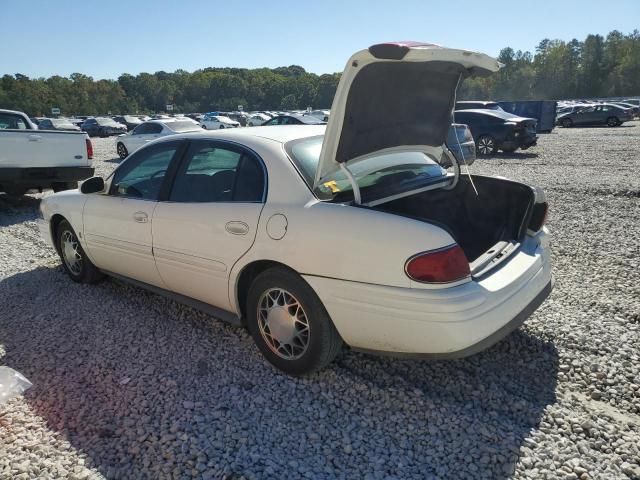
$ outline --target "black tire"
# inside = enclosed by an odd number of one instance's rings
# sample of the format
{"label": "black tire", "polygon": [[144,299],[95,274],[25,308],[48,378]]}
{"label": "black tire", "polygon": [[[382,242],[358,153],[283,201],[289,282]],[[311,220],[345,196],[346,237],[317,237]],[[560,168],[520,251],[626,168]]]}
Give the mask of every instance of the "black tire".
{"label": "black tire", "polygon": [[617,117],[612,116],[607,119],[607,122],[606,122],[609,127],[615,127],[621,125],[621,123]]}
{"label": "black tire", "polygon": [[566,118],[562,119],[561,123],[564,128],[569,128],[573,126],[573,121],[569,118]]}
{"label": "black tire", "polygon": [[68,190],[77,189],[78,187],[78,183],[77,181],[75,182],[55,182],[51,185],[52,189],[54,192],[58,192]]}
{"label": "black tire", "polygon": [[121,142],[117,142],[117,151],[119,158],[123,160],[128,156],[128,152],[125,145]]}
{"label": "black tire", "polygon": [[224,125],[220,125],[219,129],[223,129],[226,127]]}
{"label": "black tire", "polygon": [[[87,256],[78,240],[75,232],[67,220],[62,220],[58,225],[56,229],[56,248],[61,259],[63,267],[68,275],[74,282],[91,284],[102,280],[105,276],[92,263]],[[73,266],[64,258],[71,253],[65,251],[65,245],[68,240],[75,243],[74,249],[79,257],[80,263]]]}
{"label": "black tire", "polygon": [[[256,344],[262,353],[271,364],[286,373],[294,375],[307,374],[320,369],[332,362],[343,346],[342,340],[326,310],[312,288],[297,274],[283,268],[272,268],[258,275],[250,287],[247,298],[247,321],[249,330]],[[296,357],[286,358],[287,350],[293,351],[293,341],[289,344],[274,341],[276,333],[268,329],[269,325],[258,312],[259,306],[269,305],[269,300],[277,318],[278,309],[291,319],[295,317],[294,328],[305,340],[294,347],[302,350]],[[283,303],[297,303],[298,307],[289,306],[286,310],[283,305],[268,296],[283,292]],[[275,344],[285,351],[277,354]],[[271,346],[267,339],[273,333]],[[291,314],[293,307],[296,311]],[[299,346],[306,342],[306,346]],[[303,326],[299,328],[298,322]],[[266,328],[268,333],[263,333]]]}
{"label": "black tire", "polygon": [[209,128],[207,126],[203,124],[202,127],[205,131],[206,130]]}
{"label": "black tire", "polygon": [[14,197],[21,197],[21,196],[25,195],[28,190],[28,189],[21,187],[5,187],[3,190],[7,196]]}
{"label": "black tire", "polygon": [[497,150],[496,141],[492,136],[488,135],[481,135],[476,142],[476,150],[480,156],[486,156],[494,154]]}

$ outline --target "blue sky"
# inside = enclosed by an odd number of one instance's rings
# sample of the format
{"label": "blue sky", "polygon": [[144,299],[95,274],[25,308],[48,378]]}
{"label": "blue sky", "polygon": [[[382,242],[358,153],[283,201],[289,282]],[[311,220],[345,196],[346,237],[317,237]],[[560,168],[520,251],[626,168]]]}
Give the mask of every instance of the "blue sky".
{"label": "blue sky", "polygon": [[418,40],[481,51],[495,56],[503,46],[532,51],[542,38],[582,39],[589,33],[605,34],[614,29],[627,33],[640,27],[640,0],[593,1],[488,1],[459,0],[436,2],[424,0],[377,1],[291,0],[235,0],[224,2],[209,0],[107,0],[44,0],[12,1],[3,1],[0,16],[0,75],[20,73],[33,77],[80,72],[99,78],[116,78],[122,73],[173,71],[180,68],[190,71],[207,66],[272,67],[297,64],[314,73],[340,72],[350,54],[373,43],[392,40]]}

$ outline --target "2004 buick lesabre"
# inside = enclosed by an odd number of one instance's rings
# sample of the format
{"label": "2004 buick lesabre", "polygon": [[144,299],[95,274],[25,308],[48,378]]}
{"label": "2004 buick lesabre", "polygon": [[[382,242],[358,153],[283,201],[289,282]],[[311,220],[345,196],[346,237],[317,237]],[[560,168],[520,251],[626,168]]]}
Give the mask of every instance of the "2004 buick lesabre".
{"label": "2004 buick lesabre", "polygon": [[470,355],[488,347],[519,326],[547,298],[552,286],[547,230],[543,225],[548,207],[542,190],[506,179],[446,172],[436,162],[449,153],[444,145],[452,115],[457,86],[466,76],[496,71],[499,63],[484,54],[406,42],[375,45],[350,57],[338,87],[327,126],[262,127],[175,135],[152,143],[131,155],[106,179],[95,177],[82,184],[80,191],[65,191],[45,198],[41,205],[43,234],[59,253],[66,271],[73,281],[94,283],[105,274],[121,278],[209,312],[222,319],[247,326],[261,352],[273,365],[293,375],[309,372],[329,364],[345,343],[354,349],[400,356],[455,357]]}

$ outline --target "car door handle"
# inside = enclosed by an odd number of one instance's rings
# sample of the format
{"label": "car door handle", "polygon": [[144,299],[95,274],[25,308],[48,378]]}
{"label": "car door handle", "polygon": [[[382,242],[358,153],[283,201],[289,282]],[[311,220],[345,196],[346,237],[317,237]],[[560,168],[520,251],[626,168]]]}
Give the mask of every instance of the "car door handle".
{"label": "car door handle", "polygon": [[249,227],[246,223],[238,221],[231,221],[226,223],[225,227],[226,231],[234,235],[246,235],[249,231]]}
{"label": "car door handle", "polygon": [[133,215],[134,220],[139,223],[147,223],[148,219],[148,217],[147,213],[140,211],[139,212],[135,212]]}
{"label": "car door handle", "polygon": [[31,142],[35,142],[40,141],[42,137],[39,135],[32,134],[28,136],[28,140]]}

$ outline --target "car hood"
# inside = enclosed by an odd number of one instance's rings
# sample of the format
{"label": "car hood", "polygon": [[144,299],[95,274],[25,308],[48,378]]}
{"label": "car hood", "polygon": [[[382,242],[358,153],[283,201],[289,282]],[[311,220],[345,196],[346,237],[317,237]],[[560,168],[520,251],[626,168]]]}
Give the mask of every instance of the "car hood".
{"label": "car hood", "polygon": [[433,152],[435,147],[441,149],[446,139],[455,102],[455,93],[460,80],[471,75],[487,75],[498,70],[501,66],[495,59],[484,54],[463,50],[447,48],[431,44],[412,42],[396,42],[376,45],[356,53],[349,59],[339,82],[332,106],[315,177],[314,188],[323,183],[323,179],[340,168],[341,164],[351,164],[380,152],[389,153],[393,151],[406,150]]}

